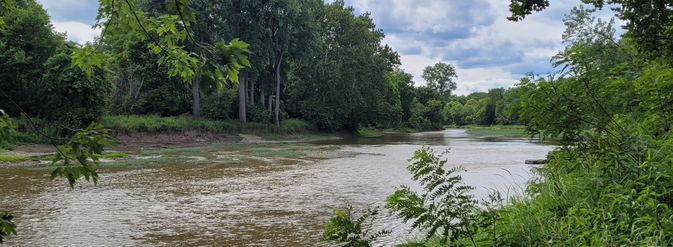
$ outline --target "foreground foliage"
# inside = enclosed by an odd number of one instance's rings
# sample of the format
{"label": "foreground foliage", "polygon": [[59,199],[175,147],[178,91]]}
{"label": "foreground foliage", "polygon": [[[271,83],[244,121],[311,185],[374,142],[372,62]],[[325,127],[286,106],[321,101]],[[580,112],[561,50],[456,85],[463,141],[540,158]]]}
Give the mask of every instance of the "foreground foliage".
{"label": "foreground foliage", "polygon": [[355,219],[353,206],[347,203],[346,207],[344,211],[337,209],[335,210],[336,216],[332,217],[325,225],[326,228],[321,237],[321,240],[326,241],[334,241],[343,243],[342,247],[370,247],[372,242],[383,236],[390,234],[391,231],[387,230],[381,230],[374,233],[370,233],[374,217],[379,213],[377,209],[371,210]]}
{"label": "foreground foliage", "polygon": [[[518,86],[518,113],[527,122],[526,131],[529,135],[558,140],[560,147],[548,156],[546,165],[533,169],[535,175],[521,195],[503,199],[497,194],[492,195],[485,207],[473,208],[459,215],[464,217],[441,221],[461,209],[456,207],[448,213],[439,213],[453,205],[465,205],[460,203],[445,203],[443,198],[458,195],[428,181],[445,181],[438,184],[450,185],[450,179],[445,179],[437,157],[418,151],[426,162],[415,162],[410,170],[423,187],[425,194],[419,196],[408,189],[397,190],[389,199],[389,207],[403,220],[413,219],[415,229],[426,234],[426,238],[408,242],[406,246],[673,246],[673,195],[670,188],[673,184],[673,94],[673,69],[668,51],[670,40],[658,42],[671,31],[669,21],[660,21],[657,25],[641,26],[651,20],[649,14],[656,10],[629,0],[608,2],[623,5],[617,11],[626,20],[635,20],[627,25],[627,34],[619,40],[615,37],[614,20],[604,21],[591,16],[594,10],[576,6],[564,19],[566,30],[563,34],[563,40],[568,46],[551,59],[559,71],[543,77],[529,73]],[[519,20],[532,11],[546,8],[548,1],[527,1],[512,0],[513,20]],[[672,13],[668,11],[656,17],[670,19]],[[653,35],[642,35],[641,31],[650,29]],[[587,1],[602,7],[604,1]],[[671,4],[656,1],[662,9]],[[664,45],[655,48],[654,43]],[[461,223],[468,227],[458,228]]]}
{"label": "foreground foliage", "polygon": [[109,136],[107,130],[100,124],[93,122],[87,128],[77,133],[64,145],[60,145],[52,161],[51,165],[56,167],[52,172],[50,177],[51,181],[57,177],[65,177],[68,181],[71,188],[73,188],[78,179],[83,176],[88,181],[92,180],[96,185],[98,180],[98,175],[95,168],[99,165],[98,157],[102,156],[105,147],[113,147],[115,144],[114,140]]}
{"label": "foreground foliage", "polygon": [[461,185],[462,177],[453,174],[464,169],[460,167],[456,167],[446,170],[444,166],[448,160],[441,160],[430,147],[424,147],[416,152],[409,161],[413,163],[406,168],[411,172],[414,181],[418,181],[422,187],[423,193],[419,195],[407,186],[402,186],[386,199],[386,208],[389,209],[405,222],[412,221],[412,227],[426,233],[426,241],[435,235],[439,236],[441,244],[451,244],[456,243],[467,236],[474,245],[474,236],[478,228],[476,224],[477,201],[469,194],[474,188],[469,186]]}
{"label": "foreground foliage", "polygon": [[[5,114],[4,110],[0,109],[0,114],[2,114],[2,118],[0,118],[0,141],[6,141],[12,139],[12,135],[15,131],[15,125],[12,120],[7,114]],[[13,216],[7,212],[2,211],[0,214],[0,244],[2,243],[5,236],[12,234],[17,234],[15,229],[16,225],[12,222]]]}
{"label": "foreground foliage", "polygon": [[0,244],[2,244],[5,236],[9,236],[11,234],[17,234],[16,229],[15,231],[16,225],[12,222],[13,216],[6,212],[0,212]]}

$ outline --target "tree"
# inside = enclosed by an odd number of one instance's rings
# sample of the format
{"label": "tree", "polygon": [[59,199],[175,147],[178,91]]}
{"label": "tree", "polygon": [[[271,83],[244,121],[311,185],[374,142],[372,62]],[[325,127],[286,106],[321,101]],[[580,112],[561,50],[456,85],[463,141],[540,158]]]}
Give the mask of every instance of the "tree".
{"label": "tree", "polygon": [[[159,63],[167,63],[169,76],[180,76],[184,81],[191,82],[194,96],[194,117],[198,119],[198,99],[201,92],[209,90],[215,90],[219,91],[227,80],[238,82],[239,70],[246,66],[251,66],[245,54],[249,52],[247,44],[237,39],[232,40],[228,44],[223,40],[213,44],[217,39],[206,39],[203,26],[194,26],[198,32],[191,28],[197,20],[194,10],[189,7],[190,0],[180,0],[170,1],[163,5],[153,5],[155,13],[162,14],[156,17],[144,12],[136,6],[133,0],[127,0],[117,5],[115,1],[101,1],[98,13],[96,27],[102,27],[101,37],[111,36],[128,33],[133,33],[143,40],[149,39],[148,49],[159,55]],[[75,49],[73,56],[73,65],[77,65],[90,74],[93,67],[102,67],[103,55],[98,51],[97,46],[87,44],[82,47]],[[185,42],[189,44],[197,52],[191,52],[184,46]],[[207,20],[212,20],[213,15],[205,14],[201,17]],[[166,6],[166,10],[169,14],[162,12],[162,6]],[[215,4],[211,9],[218,9]],[[194,34],[200,34],[197,38]],[[206,5],[197,5],[201,7]]]}
{"label": "tree", "polygon": [[[521,219],[507,222],[515,227],[508,232],[500,232],[508,241],[499,245],[533,245],[545,241],[559,245],[594,245],[607,246],[630,245],[670,245],[672,223],[660,219],[669,219],[673,213],[670,206],[673,201],[666,187],[671,183],[670,177],[659,175],[670,173],[671,151],[672,146],[671,130],[673,103],[673,69],[670,65],[669,40],[661,40],[670,30],[670,1],[604,1],[622,5],[616,11],[627,20],[627,13],[640,13],[633,22],[627,21],[628,32],[618,41],[614,40],[609,22],[604,25],[592,25],[594,19],[581,8],[575,8],[565,20],[568,34],[574,35],[565,49],[552,59],[561,70],[543,77],[530,74],[521,79],[519,90],[522,116],[528,121],[526,130],[529,134],[555,138],[562,147],[549,156],[548,162],[540,171],[540,179],[529,187],[531,199],[521,212],[538,212],[534,218],[519,214]],[[534,227],[546,230],[536,233],[518,231]],[[657,48],[649,46],[650,39],[656,40]],[[600,7],[603,1],[585,1],[596,4]],[[562,234],[551,236],[550,231]],[[546,206],[544,201],[555,201]],[[649,29],[650,33],[639,33]]]}
{"label": "tree", "polygon": [[13,1],[11,0],[3,0],[1,1],[0,2],[0,31],[3,31],[6,26],[6,24],[4,20],[5,15],[10,12],[10,11],[13,7]]}
{"label": "tree", "polygon": [[[638,67],[633,63],[631,51],[625,41],[616,42],[611,22],[601,22],[595,23],[590,10],[575,8],[564,19],[567,28],[564,34],[564,40],[569,45],[552,59],[554,66],[564,68],[557,74],[551,74],[544,78],[535,79],[531,73],[521,80],[520,92],[522,104],[522,117],[529,120],[527,130],[534,134],[560,136],[560,142],[572,145],[599,145],[596,143],[585,142],[587,133],[598,133],[611,135],[611,141],[617,142],[624,133],[615,119],[616,114],[627,112],[637,105],[638,99],[632,83],[626,82],[636,79]],[[609,139],[603,139],[603,144],[607,143]],[[620,133],[610,133],[617,129]]]}
{"label": "tree", "polygon": [[[673,17],[673,2],[665,0],[658,0],[646,2],[638,0],[582,0],[583,3],[590,4],[599,9],[603,8],[606,4],[617,5],[610,8],[616,12],[616,16],[621,19],[626,23],[624,27],[627,31],[623,37],[633,41],[636,45],[635,49],[639,52],[639,56],[648,60],[663,59],[669,62],[673,59]],[[527,16],[534,12],[538,12],[547,8],[550,4],[548,0],[511,0],[510,9],[512,16],[507,19],[514,21],[522,20]]]}
{"label": "tree", "polygon": [[464,111],[463,106],[460,102],[456,101],[452,101],[452,102],[447,103],[444,109],[444,113],[449,121],[451,123],[460,126],[466,124],[465,121],[466,116],[464,115]]}
{"label": "tree", "polygon": [[112,88],[112,84],[103,80],[104,74],[103,70],[95,68],[92,74],[87,74],[78,67],[71,67],[71,50],[74,44],[70,43],[60,49],[59,54],[49,58],[45,65],[46,72],[39,85],[37,93],[42,99],[42,105],[37,112],[41,116],[54,123],[58,126],[64,129],[73,128],[82,128],[87,126],[94,121],[98,121],[103,114],[107,101],[107,97]]}
{"label": "tree", "polygon": [[[32,0],[22,1],[4,16],[5,28],[0,31],[0,90],[6,93],[8,97],[0,97],[0,104],[4,106],[13,105],[8,98],[17,99],[17,104],[29,114],[35,116],[38,109],[42,106],[41,99],[35,92],[39,89],[40,82],[45,69],[44,65],[49,58],[54,55],[57,50],[64,42],[64,37],[54,32],[47,12],[39,4]],[[15,107],[4,108],[10,116],[17,116],[21,112]]]}
{"label": "tree", "polygon": [[280,112],[281,86],[281,77],[285,76],[289,69],[283,69],[283,65],[293,58],[307,57],[308,53],[307,49],[309,42],[314,40],[315,35],[313,27],[307,23],[311,21],[310,9],[306,9],[302,8],[302,2],[295,0],[275,0],[270,2],[269,7],[269,14],[267,26],[270,32],[270,40],[272,41],[270,49],[272,56],[270,60],[273,65],[275,73],[275,98],[275,106],[274,110],[275,114],[274,122],[278,127],[280,124]]}
{"label": "tree", "polygon": [[99,49],[107,56],[105,68],[110,71],[106,79],[115,86],[110,96],[108,107],[109,114],[115,115],[124,114],[151,114],[165,116],[174,116],[189,112],[192,108],[193,93],[190,87],[181,78],[168,76],[168,67],[164,64],[157,64],[159,56],[146,48],[149,42],[148,40],[142,41],[134,33],[109,37],[99,41],[101,46]]}
{"label": "tree", "polygon": [[410,117],[410,111],[412,100],[416,97],[414,85],[413,76],[410,74],[399,68],[395,68],[393,71],[388,73],[387,77],[389,81],[396,84],[399,90],[399,94],[400,102],[402,109],[402,120],[405,121]]}
{"label": "tree", "polygon": [[526,16],[531,15],[533,11],[538,12],[543,10],[549,6],[549,0],[512,0],[509,6],[509,10],[512,15],[506,19],[513,21],[519,21],[523,20]]}
{"label": "tree", "polygon": [[521,107],[520,102],[520,97],[518,91],[518,87],[512,87],[505,90],[505,91],[501,100],[496,103],[496,107],[495,114],[496,118],[495,121],[499,124],[505,125],[521,123],[520,114]]}
{"label": "tree", "polygon": [[[226,70],[233,67],[221,64],[216,59],[217,54],[224,51],[217,51],[217,46],[212,44],[225,38],[230,39],[236,36],[231,33],[235,32],[233,25],[226,25],[227,21],[235,20],[235,18],[221,18],[221,9],[230,9],[229,1],[195,1],[188,7],[179,1],[167,4],[160,0],[140,0],[137,5],[148,14],[151,21],[155,19],[164,20],[165,15],[175,14],[178,22],[193,21],[183,26],[185,31],[175,41],[183,45],[184,49],[190,54],[199,54],[191,57],[197,59],[197,63],[194,69],[195,76],[189,78],[183,77],[191,84],[192,94],[192,115],[195,119],[200,117],[200,98],[201,94],[210,90],[220,90],[228,78],[235,78],[227,73],[222,75],[222,69]],[[239,61],[242,65],[250,66],[248,59],[246,55],[240,60],[235,62],[234,67],[238,66]],[[144,37],[144,33],[140,32],[135,34]],[[156,42],[150,42],[148,46],[154,46]],[[242,81],[244,85],[246,76],[242,76]],[[238,48],[232,49],[226,48],[230,51],[234,51]],[[238,39],[236,43],[232,41],[232,45],[239,43]],[[171,38],[169,34],[163,38]],[[165,53],[157,53],[162,57]],[[234,76],[238,78],[237,70]],[[163,34],[158,31],[158,35]]]}
{"label": "tree", "polygon": [[454,67],[450,64],[439,62],[432,66],[427,66],[423,71],[422,78],[428,82],[428,87],[429,87],[439,92],[440,95],[444,98],[448,98],[451,94],[451,92],[455,90],[457,86],[453,78],[457,78],[456,71]]}
{"label": "tree", "polygon": [[491,125],[495,123],[496,115],[497,102],[499,102],[503,97],[505,89],[503,88],[495,88],[493,89],[489,89],[486,98],[482,99],[482,107],[478,111],[477,116],[473,119],[475,119],[477,124],[484,125]]}
{"label": "tree", "polygon": [[[386,72],[392,71],[395,65],[399,64],[399,57],[390,47],[380,44],[384,36],[382,30],[377,29],[368,13],[355,16],[353,7],[345,7],[344,1],[336,1],[315,10],[313,15],[320,35],[315,48],[312,64],[306,63],[291,73],[303,79],[289,85],[289,91],[293,101],[299,102],[302,116],[321,128],[333,130],[344,129],[355,132],[360,125],[384,125],[396,120],[403,112],[389,108],[379,112],[386,104],[394,107],[397,103],[385,97],[395,95],[393,86],[386,77]],[[378,123],[376,119],[387,119]]]}
{"label": "tree", "polygon": [[415,91],[413,77],[412,75],[397,67],[392,71],[385,74],[388,80],[393,86],[397,88],[398,94],[397,96],[388,96],[399,98],[399,103],[402,110],[401,121],[405,122],[409,119],[410,115],[410,110],[412,106],[412,102],[415,97]]}

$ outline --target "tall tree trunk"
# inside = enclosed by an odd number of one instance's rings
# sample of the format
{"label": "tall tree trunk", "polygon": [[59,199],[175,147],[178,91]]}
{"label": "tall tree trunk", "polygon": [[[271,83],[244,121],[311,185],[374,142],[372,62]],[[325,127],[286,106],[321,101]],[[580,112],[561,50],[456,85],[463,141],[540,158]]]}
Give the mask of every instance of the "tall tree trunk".
{"label": "tall tree trunk", "polygon": [[129,67],[127,77],[129,91],[128,92],[128,97],[131,98],[132,98],[133,88],[133,80],[132,71]]}
{"label": "tall tree trunk", "polygon": [[194,119],[199,119],[200,115],[200,106],[199,102],[200,98],[199,89],[199,76],[195,76],[193,79],[192,83],[193,109],[192,115]]}
{"label": "tall tree trunk", "polygon": [[245,76],[240,76],[239,79],[239,120],[243,122],[246,122],[246,80]]}
{"label": "tall tree trunk", "polygon": [[269,94],[268,101],[268,107],[270,113],[272,111],[273,99],[272,101],[273,97],[273,92],[270,96]]}
{"label": "tall tree trunk", "polygon": [[278,127],[280,125],[279,118],[279,111],[280,91],[280,67],[283,57],[283,52],[281,52],[276,66],[276,92],[275,119],[275,123]]}
{"label": "tall tree trunk", "polygon": [[254,105],[254,92],[255,84],[253,80],[249,80],[250,82],[250,104],[251,106]]}
{"label": "tall tree trunk", "polygon": [[265,97],[264,99],[265,94],[263,85],[260,85],[260,101],[263,109],[265,106]]}

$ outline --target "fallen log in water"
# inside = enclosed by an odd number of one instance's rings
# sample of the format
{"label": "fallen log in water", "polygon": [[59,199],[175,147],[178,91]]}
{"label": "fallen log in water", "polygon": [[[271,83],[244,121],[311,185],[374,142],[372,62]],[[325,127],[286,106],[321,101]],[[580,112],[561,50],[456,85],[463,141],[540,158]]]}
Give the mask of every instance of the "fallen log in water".
{"label": "fallen log in water", "polygon": [[537,159],[533,160],[525,160],[525,164],[544,164],[546,163],[546,159]]}

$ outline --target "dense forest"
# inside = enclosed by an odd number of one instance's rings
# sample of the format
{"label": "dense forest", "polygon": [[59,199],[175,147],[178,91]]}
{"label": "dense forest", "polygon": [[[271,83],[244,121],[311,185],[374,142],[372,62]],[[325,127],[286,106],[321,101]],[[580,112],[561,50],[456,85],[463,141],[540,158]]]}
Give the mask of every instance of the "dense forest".
{"label": "dense forest", "polygon": [[[381,42],[385,35],[374,23],[368,13],[356,15],[353,8],[345,6],[343,1],[334,2],[285,0],[265,2],[253,1],[197,1],[190,5],[195,15],[190,34],[197,43],[183,41],[179,43],[187,52],[198,53],[202,47],[196,44],[238,39],[249,44],[249,67],[241,68],[238,82],[225,83],[219,88],[197,78],[187,81],[183,77],[171,74],[168,62],[158,62],[162,57],[153,50],[161,29],[143,36],[130,31],[101,36],[92,44],[100,54],[100,67],[94,66],[91,74],[73,64],[73,49],[83,46],[66,40],[66,34],[55,32],[50,23],[50,18],[40,4],[30,0],[15,1],[16,8],[4,16],[5,28],[0,34],[0,88],[6,95],[0,98],[0,105],[10,117],[22,118],[21,111],[54,127],[49,131],[59,136],[73,134],[67,130],[82,128],[104,116],[153,115],[165,117],[190,115],[194,118],[280,124],[285,119],[301,119],[324,131],[354,131],[364,127],[428,130],[441,128],[445,125],[479,124],[483,125],[520,123],[517,88],[491,90],[487,93],[474,93],[467,96],[454,96],[456,72],[452,65],[441,63],[425,68],[423,76],[429,85],[416,87],[412,76],[400,69],[399,54]],[[159,18],[171,12],[163,1],[135,0],[135,8],[146,16]],[[32,130],[24,121],[20,121],[22,131]]]}

